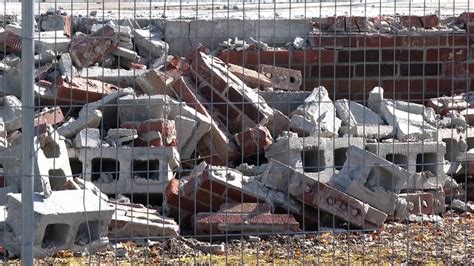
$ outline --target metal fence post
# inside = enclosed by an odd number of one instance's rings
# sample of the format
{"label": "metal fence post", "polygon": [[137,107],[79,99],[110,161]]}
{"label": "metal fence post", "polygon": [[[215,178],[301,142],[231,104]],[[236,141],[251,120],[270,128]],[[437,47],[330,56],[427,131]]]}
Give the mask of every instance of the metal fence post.
{"label": "metal fence post", "polygon": [[33,204],[34,154],[34,127],[33,123],[34,117],[34,99],[33,95],[34,85],[34,15],[34,0],[22,0],[22,49],[21,53],[22,59],[22,115],[23,119],[22,124],[22,167],[23,171],[22,182],[22,238],[21,249],[22,265],[33,265],[34,247],[33,249],[34,237]]}

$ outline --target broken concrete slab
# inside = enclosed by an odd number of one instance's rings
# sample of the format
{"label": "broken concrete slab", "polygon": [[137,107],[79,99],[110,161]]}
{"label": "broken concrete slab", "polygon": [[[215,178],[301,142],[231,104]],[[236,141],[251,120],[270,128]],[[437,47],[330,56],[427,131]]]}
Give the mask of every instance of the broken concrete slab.
{"label": "broken concrete slab", "polygon": [[340,134],[345,135],[351,135],[354,137],[362,137],[368,139],[374,139],[378,140],[390,138],[394,136],[394,127],[390,125],[359,125],[354,127],[346,126],[341,126],[339,132]]}
{"label": "broken concrete slab", "polygon": [[346,99],[341,99],[334,102],[338,117],[342,120],[342,125],[347,126],[351,128],[358,126],[365,125],[384,125],[384,121],[382,119],[379,115],[368,108],[356,102],[350,101]]}
{"label": "broken concrete slab", "polygon": [[94,79],[112,84],[123,87],[133,87],[135,83],[136,76],[140,76],[144,74],[147,70],[137,69],[125,70],[127,69],[112,69],[104,67],[92,66],[87,68],[83,68],[80,74],[82,77],[86,77],[90,79]]}
{"label": "broken concrete slab", "polygon": [[[304,137],[310,134],[316,135],[317,133],[306,130],[306,128],[319,128],[318,131],[327,132],[333,136],[337,136],[339,128],[341,125],[341,120],[336,117],[336,111],[327,91],[324,87],[320,86],[315,88],[311,94],[305,99],[304,103],[297,108],[292,114],[292,122],[293,122],[293,116],[302,116],[308,122],[307,127],[299,128],[295,128],[305,133]],[[292,128],[297,124],[292,123]]]}
{"label": "broken concrete slab", "polygon": [[53,51],[60,54],[68,51],[71,40],[68,37],[64,36],[64,31],[63,30],[59,31],[48,31],[35,33],[35,49],[37,53],[41,53],[47,51]]}
{"label": "broken concrete slab", "polygon": [[[34,242],[34,252],[35,257],[42,257],[51,255],[60,250],[82,251],[87,246],[90,252],[93,252],[106,247],[108,243],[107,230],[114,210],[105,202],[88,190],[69,190],[65,191],[57,191],[47,198],[40,194],[35,193],[33,196],[33,208],[36,228]],[[6,204],[8,211],[6,222],[12,229],[14,235],[15,243],[19,243],[22,230],[21,216],[22,204],[21,194],[8,194],[6,200]],[[8,251],[16,255],[20,255],[20,248],[18,244],[14,244],[7,247]]]}

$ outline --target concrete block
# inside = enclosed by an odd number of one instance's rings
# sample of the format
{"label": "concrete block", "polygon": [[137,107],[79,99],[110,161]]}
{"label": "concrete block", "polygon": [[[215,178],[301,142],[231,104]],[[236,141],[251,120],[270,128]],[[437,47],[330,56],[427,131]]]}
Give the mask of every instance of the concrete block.
{"label": "concrete block", "polygon": [[150,57],[155,58],[159,58],[167,55],[169,49],[169,45],[165,42],[161,40],[163,36],[162,32],[156,31],[145,30],[139,29],[134,29],[133,32],[135,45],[138,47],[140,55],[147,58]]}
{"label": "concrete block", "polygon": [[313,136],[312,137],[298,138],[285,137],[277,139],[266,151],[265,155],[268,160],[272,159],[294,168],[300,169],[309,176],[324,183],[329,181],[332,175],[342,168],[347,158],[346,153],[349,146],[353,145],[362,148],[364,144],[364,139],[352,137],[334,138],[325,138]]}
{"label": "concrete block", "polygon": [[14,96],[6,96],[0,99],[0,116],[2,119],[5,126],[5,130],[8,132],[16,130],[22,128],[22,104],[18,98]]}
{"label": "concrete block", "polygon": [[264,98],[264,99],[271,108],[281,111],[285,115],[289,117],[291,116],[290,114],[298,108],[311,93],[306,91],[268,91],[270,92],[263,91],[259,91],[259,95]]}
{"label": "concrete block", "polygon": [[88,113],[88,115],[80,116],[76,119],[71,118],[61,126],[57,128],[57,132],[61,135],[67,138],[71,138],[77,134],[83,129],[88,128],[97,128],[102,120],[102,112],[98,110],[93,110]]}
{"label": "concrete block", "polygon": [[408,210],[410,214],[420,215],[425,214],[427,215],[434,214],[434,200],[433,193],[427,192],[416,192],[412,193],[402,193],[398,196],[406,200],[407,204],[407,210]]}
{"label": "concrete block", "polygon": [[380,210],[389,215],[398,217],[404,219],[410,214],[407,211],[407,203],[399,199],[397,195],[405,185],[410,176],[409,172],[394,164],[369,152],[352,145],[347,152],[347,159],[342,170],[331,178],[330,184],[336,188]]}
{"label": "concrete block", "polygon": [[378,140],[383,139],[390,138],[394,136],[394,127],[390,125],[359,125],[354,127],[346,126],[341,126],[339,132],[340,134],[345,135],[351,135],[354,137],[362,137],[368,139],[376,139]]}
{"label": "concrete block", "polygon": [[69,154],[70,158],[74,158],[82,163],[82,173],[85,180],[90,181],[100,188],[103,193],[108,194],[113,194],[120,193],[131,194],[136,193],[141,194],[145,193],[158,194],[163,193],[166,185],[173,177],[172,170],[179,166],[180,157],[176,147],[100,147],[98,148],[92,148],[72,149]]}
{"label": "concrete block", "polygon": [[293,180],[300,180],[307,185],[300,185],[305,187],[297,197],[300,201],[313,207],[327,212],[333,215],[358,227],[365,228],[377,228],[381,226],[387,217],[387,215],[381,211],[331,186],[312,179],[295,170]]}
{"label": "concrete block", "polygon": [[96,128],[85,128],[78,133],[75,138],[75,144],[76,148],[95,148],[101,146],[101,143],[100,130]]}
{"label": "concrete block", "polygon": [[444,175],[444,158],[446,151],[446,145],[442,142],[396,142],[394,143],[369,143],[365,146],[367,150],[407,170],[412,174],[426,171],[430,171],[434,175],[439,177]]}
{"label": "concrete block", "polygon": [[60,58],[59,63],[58,61],[59,69],[62,75],[72,78],[72,77],[76,77],[78,76],[78,72],[74,65],[73,65],[71,57],[69,53],[63,53]]}
{"label": "concrete block", "polygon": [[[34,203],[33,204],[35,230],[34,251],[36,257],[42,257],[53,254],[60,250],[82,251],[87,247],[90,252],[98,251],[98,248],[103,248],[108,244],[107,231],[114,209],[91,192],[87,190],[68,190],[66,191],[57,191],[47,198],[40,194],[35,193],[33,196]],[[21,217],[22,203],[21,198],[21,194],[7,194],[6,204],[8,211],[6,222],[12,229],[16,237],[16,244],[20,243],[21,231],[22,226]],[[19,256],[19,247],[15,248],[8,248],[9,251]]]}
{"label": "concrete block", "polygon": [[376,113],[372,111],[368,108],[356,102],[350,101],[346,99],[341,99],[334,102],[338,117],[342,120],[342,125],[348,126],[351,128],[358,126],[365,125],[383,125],[384,123],[380,116]]}
{"label": "concrete block", "polygon": [[336,117],[336,111],[334,106],[330,98],[329,98],[327,90],[321,86],[314,89],[312,93],[305,99],[304,103],[297,108],[291,115],[299,115],[303,117],[311,123],[309,124],[319,127],[321,131],[337,136],[339,129],[341,125],[341,120]]}
{"label": "concrete block", "polygon": [[129,59],[133,61],[137,61],[138,59],[139,58],[137,53],[131,49],[129,49],[122,47],[118,46],[117,49],[113,50],[112,53],[114,55],[125,59]]}

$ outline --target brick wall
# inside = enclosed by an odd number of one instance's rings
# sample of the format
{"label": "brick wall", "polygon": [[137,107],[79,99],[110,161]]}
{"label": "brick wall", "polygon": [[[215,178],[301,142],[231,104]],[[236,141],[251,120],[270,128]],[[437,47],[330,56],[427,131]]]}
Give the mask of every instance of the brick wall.
{"label": "brick wall", "polygon": [[[361,27],[351,28],[341,32],[320,31],[316,33],[308,33],[308,41],[311,47],[305,50],[241,51],[223,51],[218,55],[223,61],[242,65],[248,68],[256,69],[257,64],[267,64],[301,70],[304,77],[303,90],[311,90],[318,85],[324,85],[335,99],[346,98],[362,101],[366,99],[369,91],[376,86],[381,86],[385,89],[387,98],[405,99],[420,102],[439,95],[450,95],[454,92],[461,92],[474,89],[474,85],[471,80],[474,74],[474,48],[470,47],[474,40],[474,13],[465,13],[455,20],[462,30],[457,31],[435,30],[408,31],[404,33],[392,34],[373,33],[360,31]],[[428,23],[435,23],[431,17],[404,17],[408,24],[420,21],[418,27],[429,28]]]}

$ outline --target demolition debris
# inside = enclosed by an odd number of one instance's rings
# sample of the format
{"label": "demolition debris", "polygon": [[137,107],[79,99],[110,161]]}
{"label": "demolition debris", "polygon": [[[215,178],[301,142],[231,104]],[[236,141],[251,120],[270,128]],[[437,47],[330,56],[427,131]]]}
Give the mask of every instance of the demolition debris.
{"label": "demolition debris", "polygon": [[[367,96],[366,104],[348,99],[333,99],[325,86],[317,86],[310,92],[302,91],[304,79],[300,70],[258,63],[253,69],[226,63],[202,45],[195,45],[182,57],[169,54],[169,47],[160,28],[154,25],[139,29],[131,20],[98,22],[76,19],[60,12],[51,12],[40,16],[36,51],[42,62],[35,72],[35,96],[37,101],[34,143],[36,152],[34,190],[35,256],[47,256],[63,250],[95,252],[106,248],[110,239],[156,238],[175,237],[193,230],[194,236],[204,239],[217,238],[233,233],[292,233],[325,227],[379,229],[387,220],[416,221],[418,217],[443,215],[447,207],[460,211],[472,211],[472,205],[461,200],[473,200],[474,152],[474,92],[469,92],[429,99],[426,104],[388,98],[383,87],[374,87]],[[21,99],[18,94],[21,40],[18,26],[11,23],[0,33],[5,53],[1,61],[2,81],[0,104],[0,149],[3,180],[0,198],[7,212],[2,222],[2,244],[11,256],[19,255],[21,230]],[[222,42],[221,50],[266,50],[274,48],[252,38],[251,44],[237,39]],[[120,195],[147,195],[152,199],[164,198],[158,206],[142,205]],[[319,25],[319,30],[347,30],[348,17],[340,23]],[[205,253],[223,253],[223,246],[202,245],[198,248]],[[388,17],[378,24],[368,23],[369,31],[385,30]],[[296,38],[289,49],[305,49],[305,38]],[[399,23],[397,30],[407,29],[406,23]]]}

